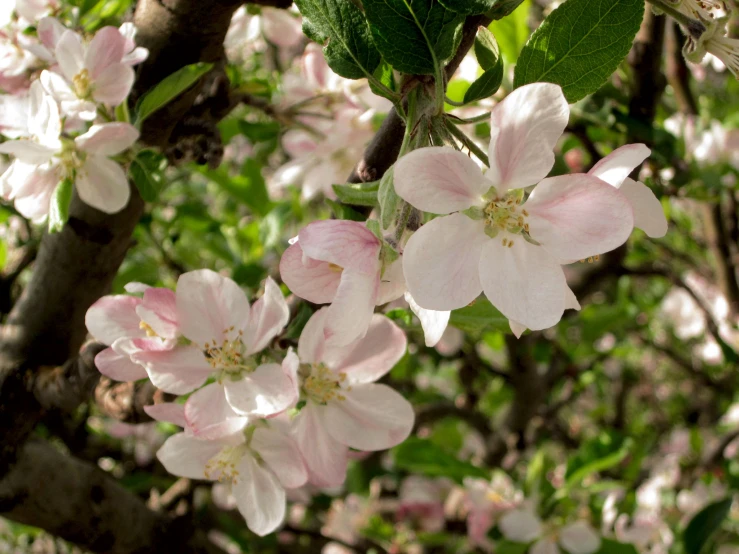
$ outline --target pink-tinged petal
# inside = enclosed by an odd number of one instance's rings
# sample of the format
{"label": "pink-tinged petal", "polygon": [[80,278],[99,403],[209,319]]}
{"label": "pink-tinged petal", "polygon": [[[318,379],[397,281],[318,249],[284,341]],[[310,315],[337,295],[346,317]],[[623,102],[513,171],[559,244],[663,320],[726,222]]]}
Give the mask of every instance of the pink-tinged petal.
{"label": "pink-tinged petal", "polygon": [[450,147],[425,147],[411,152],[396,162],[393,172],[395,190],[399,196],[420,210],[438,214],[446,214],[467,209],[482,203],[482,197],[492,185],[483,175],[476,163],[465,154]]}
{"label": "pink-tinged petal", "polygon": [[560,532],[559,541],[562,546],[571,554],[593,554],[600,550],[602,542],[600,537],[590,525],[583,521],[577,521],[564,527]]}
{"label": "pink-tinged petal", "polygon": [[248,418],[235,412],[227,401],[224,386],[217,383],[212,383],[191,394],[184,406],[184,413],[188,429],[198,438],[210,440],[223,438],[242,430],[248,422]]}
{"label": "pink-tinged petal", "polygon": [[78,172],[75,184],[79,197],[87,204],[105,213],[111,214],[119,212],[126,206],[130,197],[130,191],[129,184],[124,171],[119,164],[103,156],[93,154],[88,156],[82,167]]}
{"label": "pink-tinged petal", "polygon": [[177,285],[177,307],[180,330],[185,337],[201,345],[215,341],[218,345],[226,338],[234,338],[239,331],[243,331],[249,319],[250,307],[245,294],[234,281],[211,270],[205,269],[186,273],[180,276]]}
{"label": "pink-tinged petal", "polygon": [[47,70],[41,72],[39,83],[40,82],[44,90],[56,100],[63,103],[68,102],[78,102],[76,95],[65,78],[58,74]]}
{"label": "pink-tinged petal", "polygon": [[120,63],[123,56],[126,42],[125,38],[116,27],[106,26],[96,32],[87,49],[85,60],[85,66],[93,80],[96,80],[103,71],[113,64]]}
{"label": "pink-tinged petal", "polygon": [[237,380],[224,380],[224,386],[227,400],[234,411],[243,415],[255,415],[261,417],[267,417],[281,412],[295,405],[298,399],[297,383],[289,372],[283,369],[282,364],[271,363],[260,365],[255,371]]}
{"label": "pink-tinged petal", "polygon": [[498,523],[498,528],[506,539],[516,542],[528,543],[538,538],[542,532],[542,524],[540,519],[528,509],[515,509],[507,512],[501,517]]}
{"label": "pink-tinged petal", "polygon": [[529,213],[528,221],[531,236],[551,254],[561,260],[578,260],[613,250],[625,242],[633,230],[634,220],[633,210],[627,199],[619,190],[592,176],[581,174],[575,174],[548,178],[539,183],[524,207]]}
{"label": "pink-tinged petal", "polygon": [[633,170],[638,166],[650,155],[651,151],[645,144],[629,144],[616,149],[597,163],[588,171],[588,175],[596,177],[617,188],[619,188],[624,181]]}
{"label": "pink-tinged petal", "polygon": [[[194,346],[178,346],[169,350],[143,350],[131,356],[133,360],[144,365],[151,381],[156,387],[172,394],[180,395],[189,393],[203,385],[213,371],[200,349]],[[146,344],[146,339],[137,339],[137,341],[145,341],[141,345]]]}
{"label": "pink-tinged petal", "polygon": [[136,308],[141,303],[141,299],[125,295],[112,295],[100,298],[86,311],[85,323],[89,332],[97,341],[110,345],[116,340],[122,337],[145,337],[146,333],[140,327],[140,319],[136,312]]}
{"label": "pink-tinged petal", "polygon": [[[17,188],[12,191],[12,195],[15,199],[15,207],[22,215],[36,222],[40,222],[44,220],[49,212],[51,198],[60,179],[58,166],[48,165],[34,168],[25,178],[24,182]],[[16,167],[23,162],[16,161],[12,164]]]}
{"label": "pink-tinged petal", "polygon": [[354,344],[352,348],[342,360],[331,369],[346,373],[348,381],[351,385],[369,383],[376,381],[391,370],[394,365],[402,358],[406,351],[407,341],[404,332],[388,318],[380,314],[373,314],[366,336]]}
{"label": "pink-tinged petal", "polygon": [[116,381],[134,381],[147,378],[147,374],[144,367],[132,361],[128,354],[116,352],[111,346],[95,356],[95,364],[100,373]]}
{"label": "pink-tinged petal", "polygon": [[299,358],[302,363],[312,363],[324,361],[325,339],[324,330],[328,315],[328,308],[324,307],[313,314],[304,327],[299,338],[298,345],[298,354]]}
{"label": "pink-tinged petal", "polygon": [[486,295],[490,302],[508,318],[532,330],[546,329],[558,323],[564,311],[566,281],[561,267],[557,261],[541,247],[529,243],[521,237],[515,237],[512,247],[503,246],[500,239],[491,240],[485,248],[481,257],[479,267],[481,281]]}
{"label": "pink-tinged petal", "polygon": [[239,511],[245,519],[248,527],[251,531],[260,536],[264,536],[273,532],[281,525],[285,517],[286,507],[286,499],[285,492],[274,473],[262,466],[250,455],[245,455],[238,467],[239,477],[233,484],[233,492]]}
{"label": "pink-tinged petal", "polygon": [[347,269],[343,271],[340,284],[335,297],[328,309],[328,314],[324,332],[327,345],[337,347],[346,345],[364,336],[370,323],[376,302],[379,286],[379,272],[374,274],[366,274]]}
{"label": "pink-tinged petal", "polygon": [[511,330],[516,338],[520,338],[527,328],[526,326],[512,320],[509,320],[509,326]]}
{"label": "pink-tinged petal", "polygon": [[342,220],[315,221],[302,229],[299,234],[300,245],[305,255],[316,260],[332,263],[342,268],[348,268],[368,274],[375,274],[379,268],[379,262],[380,242],[363,223]]}
{"label": "pink-tinged petal", "polygon": [[296,242],[284,252],[280,261],[280,275],[283,281],[296,296],[317,304],[328,303],[332,301],[338,288],[341,277],[341,268],[331,266],[328,262],[319,262],[315,264],[304,264],[303,259],[304,255],[300,243]]}
{"label": "pink-tinged petal", "polygon": [[62,36],[67,30],[65,26],[60,23],[55,17],[44,17],[39,22],[37,29],[37,34],[39,39],[46,48],[53,52]]}
{"label": "pink-tinged petal", "polygon": [[128,65],[121,63],[117,63],[108,67],[99,75],[95,81],[92,95],[95,101],[112,106],[116,106],[122,103],[130,93],[135,77],[134,70]]}
{"label": "pink-tinged petal", "polygon": [[63,33],[56,46],[56,57],[63,75],[68,81],[72,82],[75,76],[84,69],[84,58],[85,54],[81,39],[79,35],[72,31],[68,30]]}
{"label": "pink-tinged petal", "polygon": [[127,54],[122,58],[121,62],[127,65],[132,66],[139,64],[146,60],[149,56],[149,52],[147,48],[141,47],[135,47],[131,52]]}
{"label": "pink-tinged petal", "polygon": [[164,402],[157,404],[144,406],[144,411],[153,419],[160,422],[172,423],[173,424],[185,428],[187,424],[184,411],[184,404],[182,404],[171,402]]}
{"label": "pink-tinged petal", "polygon": [[261,16],[262,18],[262,30],[265,37],[268,41],[280,47],[289,48],[296,46],[303,40],[303,35],[300,20],[287,10],[277,9],[263,8]]}
{"label": "pink-tinged petal", "polygon": [[307,482],[308,474],[299,449],[297,445],[291,437],[277,430],[263,427],[255,431],[252,439],[251,446],[260,456],[277,477],[284,488],[296,488],[302,486]]}
{"label": "pink-tinged petal", "polygon": [[114,156],[124,151],[133,145],[139,136],[138,130],[133,126],[126,123],[115,122],[98,125],[94,125],[85,133],[75,139],[76,146],[81,150],[90,153],[105,156]]}
{"label": "pink-tinged petal", "polygon": [[13,155],[22,162],[33,165],[40,165],[48,162],[57,151],[57,150],[30,140],[23,139],[12,141],[8,141],[0,144],[0,153]]}
{"label": "pink-tinged petal", "polygon": [[218,442],[201,440],[184,433],[177,433],[167,439],[157,453],[157,457],[168,472],[174,475],[200,480],[207,479],[205,472],[205,465],[220,452],[224,445]]}
{"label": "pink-tinged petal", "polygon": [[388,449],[404,441],[410,434],[414,421],[414,414],[412,406],[404,397],[388,386],[380,384],[364,384],[342,391],[345,400],[329,401],[326,407],[326,415],[324,422],[330,434],[335,440],[352,448],[364,451],[372,451]]}
{"label": "pink-tinged petal", "polygon": [[326,408],[320,407],[309,401],[303,408],[295,419],[294,435],[299,448],[308,469],[310,482],[319,487],[340,486],[345,480],[348,460],[347,456],[348,448],[330,436],[321,413]]}
{"label": "pink-tinged petal", "polygon": [[483,247],[490,239],[484,234],[484,222],[475,221],[460,213],[434,219],[419,229],[408,241],[403,254],[403,267],[408,290],[419,305],[427,309],[444,311],[464,307],[475,299],[482,290],[478,268]]}
{"label": "pink-tinged petal", "polygon": [[489,149],[490,168],[486,174],[487,179],[493,182],[501,193],[508,189],[523,188],[537,183],[548,174],[554,163],[553,149],[568,123],[569,115],[569,108],[560,86],[548,83],[533,83],[516,89],[501,102],[494,107],[491,116],[491,139]]}
{"label": "pink-tinged petal", "polygon": [[405,278],[403,274],[402,256],[385,268],[383,275],[382,273],[376,304],[379,306],[393,301],[401,297],[406,292],[406,287]]}
{"label": "pink-tinged petal", "polygon": [[414,314],[419,318],[424,334],[426,347],[433,347],[438,343],[447,327],[451,313],[450,311],[442,311],[430,310],[423,308],[416,303],[411,294],[406,292],[405,298]]}
{"label": "pink-tinged petal", "polygon": [[561,554],[559,548],[554,540],[548,538],[544,538],[536,542],[529,550],[529,554]]}
{"label": "pink-tinged petal", "polygon": [[150,287],[145,290],[142,302],[136,309],[136,313],[140,317],[141,321],[148,325],[155,332],[157,336],[168,339],[175,339],[178,335],[178,331],[176,301],[176,294],[170,289]]}
{"label": "pink-tinged petal", "polygon": [[642,183],[626,178],[621,186],[619,190],[627,199],[633,208],[634,216],[634,226],[643,230],[649,237],[656,238],[662,237],[667,233],[668,227],[668,223],[661,204],[649,187]]}
{"label": "pink-tinged petal", "polygon": [[251,355],[264,349],[284,328],[289,320],[289,308],[279,287],[269,276],[265,283],[265,291],[263,296],[255,302],[251,309],[249,320],[244,332],[244,343],[247,347],[247,355]]}
{"label": "pink-tinged petal", "polygon": [[150,288],[152,288],[151,286],[140,282],[130,282],[123,286],[125,291],[132,294],[143,293]]}

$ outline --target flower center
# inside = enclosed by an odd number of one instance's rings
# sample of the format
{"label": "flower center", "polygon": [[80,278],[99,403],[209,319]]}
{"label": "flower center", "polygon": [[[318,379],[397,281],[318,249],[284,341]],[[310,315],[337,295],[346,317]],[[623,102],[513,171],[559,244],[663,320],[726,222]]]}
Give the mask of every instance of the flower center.
{"label": "flower center", "polygon": [[155,337],[159,336],[157,334],[150,325],[143,321],[142,320],[139,324],[139,328],[145,331],[147,336],[150,337]]}
{"label": "flower center", "polygon": [[[489,202],[483,210],[483,216],[485,224],[485,231],[488,236],[495,238],[499,232],[503,232],[515,235],[529,235],[529,226],[526,220],[529,214],[521,205],[522,201],[521,197],[515,193],[510,193],[502,198],[497,198]],[[503,239],[503,246],[513,247],[513,239],[507,237]]]}
{"label": "flower center", "polygon": [[[245,355],[246,348],[242,339],[243,331],[239,331],[235,338],[224,338],[219,345],[215,339],[211,342],[206,342],[204,346],[204,352],[209,363],[214,370],[218,373],[217,379],[220,384],[226,379],[235,380],[239,380],[244,374],[253,372],[259,365],[254,357]],[[224,335],[228,335],[234,332],[234,327],[224,330]]]}
{"label": "flower center", "polygon": [[344,268],[340,266],[329,262],[328,265],[329,269],[332,271],[340,273],[342,272]]}
{"label": "flower center", "polygon": [[92,81],[90,77],[88,69],[83,69],[80,73],[76,74],[73,79],[73,88],[75,93],[79,98],[84,99],[89,98],[92,92]]}
{"label": "flower center", "polygon": [[247,444],[241,444],[236,446],[226,446],[205,464],[204,474],[205,478],[211,480],[216,480],[222,483],[228,482],[234,484],[238,482],[240,472],[236,469],[244,455],[249,455],[249,449]]}
{"label": "flower center", "polygon": [[346,399],[341,393],[342,385],[346,378],[346,374],[334,372],[323,363],[319,363],[310,365],[306,364],[301,366],[299,372],[303,380],[302,390],[308,398],[319,404],[324,405],[329,401]]}

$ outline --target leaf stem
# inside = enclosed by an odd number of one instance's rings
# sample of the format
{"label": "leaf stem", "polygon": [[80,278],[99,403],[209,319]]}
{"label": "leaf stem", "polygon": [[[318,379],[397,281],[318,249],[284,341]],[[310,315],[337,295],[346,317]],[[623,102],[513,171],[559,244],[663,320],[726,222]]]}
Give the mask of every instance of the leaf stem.
{"label": "leaf stem", "polygon": [[464,146],[487,166],[490,166],[488,155],[463,132],[455,126],[453,122],[447,118],[445,118],[445,123],[448,130],[453,136],[462,142]]}

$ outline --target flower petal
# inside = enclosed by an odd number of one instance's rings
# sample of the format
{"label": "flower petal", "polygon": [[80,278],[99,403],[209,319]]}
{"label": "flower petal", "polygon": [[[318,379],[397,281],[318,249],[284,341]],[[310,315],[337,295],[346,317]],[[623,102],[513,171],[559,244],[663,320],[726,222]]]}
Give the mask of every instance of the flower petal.
{"label": "flower petal", "polygon": [[141,304],[141,299],[125,295],[110,295],[99,298],[87,311],[85,317],[85,323],[89,333],[98,341],[111,346],[120,337],[145,337],[146,333],[140,327],[140,319],[136,312],[136,308]]}
{"label": "flower petal", "polygon": [[344,220],[315,221],[302,229],[299,234],[300,245],[305,255],[316,260],[332,263],[342,268],[350,268],[368,274],[373,274],[378,271],[379,265],[380,240],[362,223]]}
{"label": "flower petal", "polygon": [[562,268],[557,261],[541,247],[532,245],[521,237],[515,237],[512,247],[503,246],[500,239],[491,240],[485,248],[481,257],[479,266],[480,278],[486,295],[490,302],[508,318],[528,328],[535,330],[545,329],[557,324],[563,315],[566,282]]}
{"label": "flower petal", "polygon": [[262,23],[262,31],[266,39],[275,45],[287,48],[291,48],[299,44],[303,37],[300,20],[287,10],[265,7],[262,11],[261,15]]}
{"label": "flower petal", "polygon": [[176,296],[173,290],[162,288],[149,287],[144,292],[142,303],[135,309],[142,322],[148,325],[155,332],[157,336],[167,339],[173,339],[177,337],[178,333],[176,302]]}
{"label": "flower petal", "polygon": [[[144,367],[132,361],[128,354],[116,351],[113,347],[109,347],[97,354],[95,358],[95,364],[100,373],[116,381],[134,381],[147,378],[147,373]],[[125,341],[128,339],[120,339],[119,340]]]}
{"label": "flower petal", "polygon": [[601,546],[601,538],[589,524],[583,521],[578,521],[566,526],[561,530],[559,540],[560,544],[571,554],[592,554],[600,550]]}
{"label": "flower petal", "polygon": [[378,292],[378,297],[375,303],[379,306],[393,301],[399,298],[405,293],[406,289],[405,278],[403,274],[402,257],[400,257],[386,267],[382,274]]}
{"label": "flower petal", "polygon": [[327,262],[317,262],[304,264],[304,253],[298,241],[284,252],[280,261],[280,275],[283,281],[296,296],[317,304],[331,303],[338,288],[341,277],[341,269],[333,267]]}
{"label": "flower petal", "polygon": [[656,238],[662,237],[667,233],[668,227],[668,223],[661,204],[649,187],[642,183],[626,178],[621,186],[619,190],[629,200],[634,212],[634,225],[638,228],[642,229],[649,237]]}
{"label": "flower petal", "polygon": [[544,538],[536,542],[529,550],[529,554],[561,554],[556,542],[553,540],[548,538]]}
{"label": "flower petal", "polygon": [[325,339],[324,330],[328,313],[328,308],[324,307],[315,312],[309,319],[302,331],[298,341],[298,355],[301,362],[310,364],[323,361],[325,346]]}
{"label": "flower petal", "polygon": [[116,63],[109,66],[99,75],[95,81],[92,95],[95,101],[112,106],[116,106],[122,103],[130,93],[135,77],[134,71],[130,66],[123,63]]}
{"label": "flower petal", "polygon": [[447,311],[428,310],[418,305],[410,293],[406,292],[405,299],[408,303],[411,309],[418,318],[424,331],[425,343],[426,347],[433,347],[438,343],[447,327],[451,312]]}
{"label": "flower petal", "polygon": [[157,457],[168,472],[178,476],[201,480],[206,479],[205,467],[209,460],[218,454],[225,445],[212,441],[204,441],[183,433],[177,433],[167,439],[157,453]]}
{"label": "flower petal", "polygon": [[237,380],[225,380],[224,385],[227,399],[231,407],[239,414],[266,417],[279,413],[295,405],[298,399],[297,383],[288,367],[283,368],[282,364],[272,363],[260,365],[255,371]]}
{"label": "flower petal", "polygon": [[402,358],[406,351],[407,341],[404,333],[398,326],[385,316],[380,314],[373,314],[366,336],[355,343],[338,364],[330,364],[333,370],[346,373],[348,382],[353,385],[375,382],[390,371],[395,364]]}
{"label": "flower petal", "polygon": [[67,30],[62,35],[56,45],[56,49],[55,54],[61,70],[64,76],[68,81],[72,82],[75,76],[83,70],[84,66],[84,58],[85,54],[81,39],[79,35],[73,31]]}
{"label": "flower petal", "polygon": [[[213,371],[200,349],[194,346],[179,346],[166,350],[144,350],[132,355],[132,359],[136,362],[143,364],[146,368],[150,379],[155,386],[166,392],[179,395],[189,393],[202,385]],[[138,344],[147,339],[137,339]]]}
{"label": "flower petal", "polygon": [[[185,273],[179,277],[176,291],[178,318],[181,333],[189,339],[201,345],[214,341],[220,345],[225,338],[233,336],[244,329],[249,319],[250,307],[244,291],[232,280],[207,269]],[[230,332],[231,327],[235,328]]]}
{"label": "flower petal", "polygon": [[105,156],[114,156],[124,151],[134,144],[139,136],[138,130],[132,125],[125,123],[105,123],[107,124],[94,125],[85,133],[75,139],[76,146],[81,150],[90,153]]}
{"label": "flower petal", "polygon": [[262,427],[255,430],[252,440],[251,445],[269,467],[276,475],[285,488],[296,488],[302,486],[307,482],[308,474],[300,450],[292,438],[278,430]]}
{"label": "flower petal", "polygon": [[624,243],[632,232],[634,219],[632,208],[625,196],[613,187],[600,180],[584,174],[575,174],[548,178],[539,183],[524,207],[529,214],[530,235],[551,254],[561,260],[577,260],[612,250]]}
{"label": "flower petal", "polygon": [[484,233],[484,224],[480,221],[475,221],[460,213],[437,218],[426,224],[410,237],[403,253],[403,268],[409,292],[419,305],[427,309],[440,310],[450,310],[463,307],[476,298],[482,290],[478,268],[483,246],[489,239]]}
{"label": "flower petal", "polygon": [[629,144],[616,149],[597,163],[588,171],[588,175],[596,177],[617,188],[619,188],[624,181],[633,170],[638,166],[650,155],[651,151],[645,144]]}
{"label": "flower petal", "polygon": [[380,384],[365,384],[352,387],[350,390],[341,390],[345,400],[329,401],[326,407],[326,416],[324,422],[330,434],[335,440],[352,448],[364,451],[372,451],[388,449],[404,441],[410,434],[414,421],[413,408],[406,399],[390,387]]}
{"label": "flower petal", "polygon": [[185,403],[184,414],[187,424],[187,428],[198,438],[210,440],[222,438],[242,430],[248,422],[248,418],[235,412],[228,402],[223,385],[216,383],[211,383],[191,395]]}
{"label": "flower petal", "polygon": [[0,153],[13,155],[22,162],[34,165],[40,165],[48,162],[57,151],[54,149],[27,139],[18,139],[20,140],[8,141],[0,144]]}
{"label": "flower petal", "polygon": [[119,164],[103,156],[93,154],[88,156],[83,166],[78,172],[75,184],[79,197],[87,204],[105,213],[112,214],[120,211],[127,205],[130,195],[130,189],[125,173]]}
{"label": "flower petal", "polygon": [[310,482],[315,485],[321,487],[337,486],[343,483],[346,477],[348,448],[335,440],[328,432],[320,412],[325,409],[309,401],[300,412],[294,422],[294,436],[308,468]]}
{"label": "flower petal", "polygon": [[342,272],[341,281],[334,299],[328,310],[328,314],[324,331],[327,345],[338,347],[346,345],[364,336],[372,318],[379,288],[379,272],[374,274],[367,274],[347,269]]}
{"label": "flower petal", "polygon": [[184,405],[182,404],[171,402],[164,402],[156,404],[144,406],[144,411],[153,419],[157,421],[170,423],[185,428],[187,425],[184,412]]}
{"label": "flower petal", "polygon": [[507,512],[501,517],[498,523],[498,528],[506,539],[515,542],[528,543],[538,538],[542,532],[542,527],[541,520],[533,513],[526,509],[515,509]]}
{"label": "flower petal", "polygon": [[560,86],[548,83],[533,83],[516,89],[492,109],[491,118],[491,139],[489,147],[490,168],[486,174],[486,178],[494,183],[501,193],[506,190],[526,187],[537,183],[548,174],[554,163],[553,149],[568,123],[569,115],[569,108]]}
{"label": "flower petal", "polygon": [[492,185],[483,175],[476,163],[463,153],[450,147],[425,147],[413,151],[399,159],[394,166],[393,173],[395,190],[399,196],[420,210],[438,214],[446,214],[467,209],[482,202],[482,197]]}
{"label": "flower petal", "polygon": [[264,349],[285,327],[289,319],[289,308],[279,287],[269,276],[265,283],[265,291],[262,297],[254,303],[251,309],[249,320],[244,332],[244,343],[247,347],[247,355],[251,355]]}
{"label": "flower petal", "polygon": [[46,48],[53,52],[55,49],[57,44],[61,37],[67,29],[55,17],[44,17],[39,22],[37,28],[37,34],[39,39]]}
{"label": "flower petal", "polygon": [[126,40],[117,28],[111,26],[107,26],[98,30],[88,46],[85,57],[85,66],[93,80],[96,80],[101,73],[107,68],[113,64],[121,62],[124,52]]}
{"label": "flower petal", "polygon": [[276,530],[284,519],[286,510],[286,502],[285,491],[274,473],[263,467],[251,455],[247,455],[242,458],[239,468],[240,478],[234,483],[233,490],[239,511],[243,515],[250,530],[260,536],[264,536]]}

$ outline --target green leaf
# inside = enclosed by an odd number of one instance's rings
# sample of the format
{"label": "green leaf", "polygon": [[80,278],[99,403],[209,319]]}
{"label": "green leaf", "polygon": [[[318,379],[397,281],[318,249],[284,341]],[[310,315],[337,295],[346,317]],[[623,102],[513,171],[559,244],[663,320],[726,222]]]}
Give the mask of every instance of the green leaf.
{"label": "green leaf", "polygon": [[603,538],[602,541],[600,550],[597,551],[596,554],[639,554],[636,548],[631,544],[627,544],[609,539]]}
{"label": "green leaf", "polygon": [[451,57],[459,45],[464,16],[448,9],[433,0],[364,0],[363,3],[374,41],[384,58],[397,70],[409,74],[435,74],[437,63],[441,63]]}
{"label": "green leaf", "polygon": [[487,27],[480,26],[476,35],[474,45],[474,51],[478,62],[484,71],[492,69],[501,63],[500,58],[500,50],[494,35]]}
{"label": "green leaf", "polygon": [[504,316],[485,298],[478,298],[473,304],[457,310],[452,311],[450,319],[450,324],[465,332],[474,333],[479,333],[491,327],[498,330],[509,331],[509,326],[508,319]]}
{"label": "green leaf", "polygon": [[394,222],[400,200],[394,188],[393,177],[393,168],[391,167],[383,176],[380,181],[377,198],[380,207],[381,215],[380,219],[382,228],[387,230]]}
{"label": "green leaf", "polygon": [[495,37],[500,47],[502,56],[506,63],[510,65],[516,64],[520,53],[531,33],[528,23],[529,15],[531,8],[531,0],[523,0],[514,11],[502,19],[492,22],[488,27]]}
{"label": "green leaf", "polygon": [[140,128],[141,124],[153,113],[167,104],[182,93],[191,87],[204,75],[213,68],[213,63],[196,63],[184,67],[166,77],[145,94],[137,103],[135,110],[136,114],[136,125]]}
{"label": "green leaf", "polygon": [[465,93],[464,99],[464,103],[471,103],[492,96],[499,88],[502,82],[503,76],[503,68],[502,63],[494,68],[487,71],[475,81],[470,86]]}
{"label": "green leaf", "polygon": [[345,204],[361,206],[367,206],[372,207],[376,205],[379,185],[379,180],[367,183],[343,185],[331,185],[340,201]]}
{"label": "green leaf", "polygon": [[496,0],[439,0],[440,3],[450,10],[465,15],[471,15],[482,14],[491,9],[496,2]]}
{"label": "green leaf", "polygon": [[514,82],[515,87],[536,82],[552,82],[560,85],[569,103],[573,103],[594,92],[604,84],[628,53],[641,23],[644,11],[644,0],[567,0],[549,15],[531,37],[524,48],[516,66]]}
{"label": "green leaf", "polygon": [[[397,89],[394,74],[392,66],[383,60],[377,67],[374,73],[374,76],[376,80],[390,90],[396,93]],[[392,101],[396,100],[388,96],[384,90],[377,86],[371,79],[369,82],[370,89],[377,95],[388,98]]]}
{"label": "green leaf", "polygon": [[272,206],[262,173],[262,166],[255,159],[247,158],[244,163],[240,175],[231,176],[224,166],[216,170],[200,169],[201,173],[232,195],[236,199],[249,207],[256,214],[264,216],[270,212]]}
{"label": "green leaf", "polygon": [[529,549],[529,545],[526,543],[520,543],[503,540],[495,543],[495,554],[525,554]]}
{"label": "green leaf", "polygon": [[363,14],[352,0],[296,0],[296,4],[303,16],[303,30],[308,37],[324,46],[324,55],[329,66],[338,74],[345,78],[356,79],[371,76],[381,61],[381,56],[371,39],[370,30]]}
{"label": "green leaf", "polygon": [[730,511],[733,499],[729,497],[722,500],[710,504],[704,508],[691,519],[684,532],[683,538],[683,542],[686,554],[700,554],[713,533],[718,530]]}
{"label": "green leaf", "polygon": [[490,475],[488,471],[460,460],[455,456],[447,452],[427,439],[413,437],[408,439],[393,450],[395,465],[400,469],[413,473],[417,473],[429,476],[442,476],[450,478],[460,483],[468,476],[489,479]]}
{"label": "green leaf", "polygon": [[566,490],[579,483],[589,475],[609,469],[619,464],[627,457],[634,445],[633,440],[621,436],[614,433],[603,432],[596,438],[582,445],[580,449],[568,462],[565,477],[565,487],[561,490]]}
{"label": "green leaf", "polygon": [[132,162],[129,167],[129,177],[133,180],[145,202],[152,202],[156,200],[160,192],[164,187],[163,167],[166,163],[165,158],[161,155],[151,150],[142,150]]}
{"label": "green leaf", "polygon": [[498,20],[508,16],[522,4],[524,0],[498,0],[494,2],[493,8],[485,14],[493,20]]}
{"label": "green leaf", "polygon": [[336,218],[344,220],[361,221],[365,221],[366,217],[350,207],[330,199],[325,199],[325,201],[331,208]]}
{"label": "green leaf", "polygon": [[69,179],[64,179],[58,184],[53,193],[51,200],[48,225],[49,225],[49,232],[53,233],[61,231],[68,219],[69,215],[69,207],[71,202],[73,190],[73,182]]}

